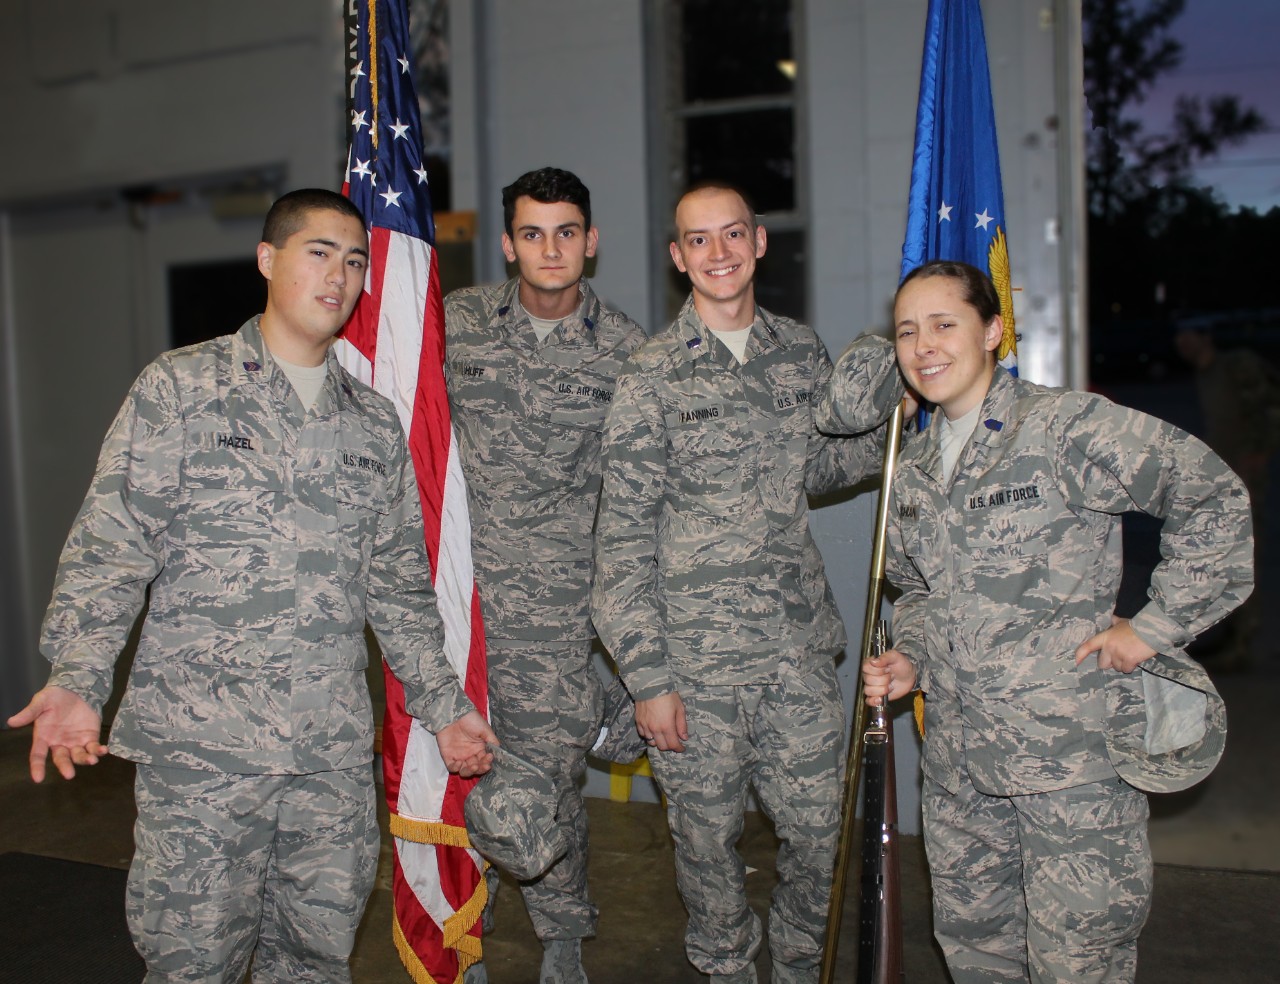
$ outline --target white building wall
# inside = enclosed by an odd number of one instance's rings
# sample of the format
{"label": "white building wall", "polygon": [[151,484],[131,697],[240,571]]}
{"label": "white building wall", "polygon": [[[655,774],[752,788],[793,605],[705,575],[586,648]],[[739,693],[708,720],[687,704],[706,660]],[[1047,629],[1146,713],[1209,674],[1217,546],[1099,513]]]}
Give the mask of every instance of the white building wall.
{"label": "white building wall", "polygon": [[[97,444],[133,375],[165,344],[164,266],[175,260],[247,257],[258,235],[254,220],[218,220],[197,202],[126,207],[118,189],[273,170],[286,186],[337,186],[345,148],[339,0],[224,0],[216,5],[184,0],[0,0],[0,20],[14,27],[0,34],[0,102],[19,151],[0,156],[0,303],[8,393],[0,408],[6,437],[0,503],[12,512],[5,571],[28,591],[21,605],[0,608],[0,644],[19,656],[0,675],[0,703],[6,711],[44,676],[33,645],[58,549],[92,469]],[[646,143],[646,0],[462,0],[451,5],[454,209],[478,211],[477,273],[482,281],[502,279],[500,188],[527,169],[554,163],[577,172],[590,187],[601,242],[594,283],[601,294],[653,330],[652,274],[670,261],[658,247],[649,194],[655,162]],[[834,356],[861,330],[888,328],[888,307],[898,276],[926,0],[803,0],[799,36],[809,227],[808,253],[812,320]],[[1055,103],[1055,18],[1079,18],[1075,0],[984,0],[1014,273],[1024,375],[1049,384],[1065,381],[1062,261],[1056,235],[1061,179]],[[866,493],[815,510],[813,522],[855,649],[863,612],[874,495]],[[905,829],[916,820],[907,771],[915,767],[914,742],[905,726],[898,732]],[[60,387],[80,398],[67,413],[50,394]],[[847,702],[854,686],[853,657],[840,669]],[[604,779],[595,775],[590,790],[604,792]]]}
{"label": "white building wall", "polygon": [[[891,319],[890,303],[898,278],[914,125],[925,3],[890,0],[844,3],[839,0],[809,0],[805,4],[805,70],[809,144],[811,310],[814,324],[834,359],[857,336],[869,330],[887,334]],[[850,640],[838,673],[850,722],[857,685],[857,663],[866,604],[878,482],[858,496],[814,510],[811,521]],[[917,742],[902,718],[896,731],[901,830],[918,833]]]}
{"label": "white building wall", "polygon": [[245,176],[268,174],[283,187],[340,186],[344,162],[345,124],[340,5],[336,0],[227,0],[211,5],[188,0],[0,0],[0,105],[9,133],[0,162],[0,338],[3,342],[5,398],[1,403],[0,481],[4,487],[3,577],[20,597],[0,608],[0,717],[13,713],[48,673],[35,648],[59,550],[88,484],[102,437],[136,373],[168,344],[166,277],[170,263],[251,258],[261,227],[261,215],[217,218],[213,201],[200,190],[224,188]]}
{"label": "white building wall", "polygon": [[[501,189],[524,172],[544,166],[560,166],[577,174],[591,191],[594,223],[601,232],[593,283],[598,294],[642,323],[648,321],[648,217],[642,13],[641,0],[539,0],[481,0],[451,7],[454,59],[452,99],[455,112],[455,208],[477,210],[477,274],[482,282],[498,282],[507,276],[499,241],[502,230]],[[457,57],[463,50],[475,53],[469,64]]]}
{"label": "white building wall", "polygon": [[188,0],[2,0],[0,7],[7,28],[0,36],[0,90],[10,123],[8,152],[0,156],[0,202],[28,202],[187,176],[210,175],[269,164],[286,166],[290,184],[335,186],[343,163],[340,11],[336,0],[222,0],[214,5]]}

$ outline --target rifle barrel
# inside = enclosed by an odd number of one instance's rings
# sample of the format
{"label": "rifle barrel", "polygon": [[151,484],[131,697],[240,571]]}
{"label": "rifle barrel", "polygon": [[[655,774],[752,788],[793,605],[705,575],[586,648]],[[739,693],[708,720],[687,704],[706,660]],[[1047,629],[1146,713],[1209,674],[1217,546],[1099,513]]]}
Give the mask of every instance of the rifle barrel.
{"label": "rifle barrel", "polygon": [[894,756],[892,723],[886,719],[884,708],[878,708],[864,738],[865,775],[859,949],[857,984],[900,984],[904,981],[898,832],[897,827],[896,768]]}
{"label": "rifle barrel", "polygon": [[820,978],[821,984],[833,984],[847,876],[852,847],[853,830],[861,772],[863,743],[867,712],[860,664],[875,653],[876,629],[880,622],[880,611],[883,595],[888,513],[892,476],[896,467],[905,410],[900,402],[887,423],[881,485],[877,506],[868,591],[858,664],[856,671],[857,683],[853,709],[853,718],[845,772],[846,779],[841,818],[841,827],[833,876]]}

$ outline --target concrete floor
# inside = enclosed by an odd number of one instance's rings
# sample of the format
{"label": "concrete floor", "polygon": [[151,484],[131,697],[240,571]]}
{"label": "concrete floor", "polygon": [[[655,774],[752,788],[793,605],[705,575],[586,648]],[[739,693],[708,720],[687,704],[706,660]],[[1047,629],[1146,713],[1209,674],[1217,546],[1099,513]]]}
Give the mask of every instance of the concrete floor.
{"label": "concrete floor", "polygon": [[[1186,793],[1153,799],[1151,834],[1157,863],[1280,873],[1280,789],[1275,766],[1280,750],[1276,708],[1280,706],[1280,673],[1273,670],[1218,677],[1230,714],[1230,742],[1220,767],[1204,784]],[[680,982],[703,980],[685,960],[681,942],[685,915],[674,885],[670,843],[661,809],[653,804],[589,801],[593,843],[590,878],[601,912],[599,936],[585,947],[585,964],[595,984],[643,981]],[[56,778],[36,787],[26,777],[27,731],[0,731],[0,851],[19,851],[124,868],[132,852],[132,766],[111,757],[68,783]],[[927,880],[919,839],[902,838],[903,901],[908,979],[915,984],[948,979],[930,935]],[[534,984],[541,953],[514,886],[507,883],[499,893],[496,931],[485,943],[492,984]],[[390,941],[390,847],[385,841],[379,884],[370,904],[352,962],[356,984],[400,984],[408,980]],[[1199,976],[1192,970],[1157,970],[1168,934],[1187,946],[1186,927],[1160,928],[1160,878],[1157,874],[1157,907],[1143,941],[1141,981],[1262,980],[1259,976]],[[775,840],[767,823],[753,813],[741,846],[752,872],[748,879],[752,904],[763,915],[772,886]],[[852,981],[856,930],[846,910],[837,980]],[[1215,946],[1215,912],[1208,909],[1196,918],[1195,934],[1207,952]],[[1217,969],[1229,972],[1234,955],[1228,951],[1215,957]],[[856,905],[856,883],[850,882],[847,909]],[[757,961],[762,981],[767,980],[768,957]],[[1265,923],[1280,930],[1277,913],[1269,912]]]}
{"label": "concrete floor", "polygon": [[[1138,984],[1255,984],[1280,980],[1280,699],[1280,534],[1273,524],[1268,564],[1260,571],[1259,593],[1267,599],[1251,672],[1219,673],[1208,663],[1229,710],[1229,736],[1224,759],[1209,779],[1186,793],[1152,798],[1151,840],[1157,865],[1155,907],[1140,944]],[[601,914],[598,937],[584,947],[584,962],[594,984],[705,981],[685,960],[682,943],[685,915],[675,887],[670,839],[658,805],[591,799],[588,804],[592,835],[591,886]],[[110,757],[68,783],[56,778],[35,787],[26,775],[29,732],[0,730],[0,852],[17,851],[127,869],[132,850],[132,765]],[[910,984],[945,984],[948,978],[931,934],[927,874],[920,839],[901,838],[905,969]],[[498,895],[495,932],[484,941],[491,984],[535,984],[541,953],[515,886],[508,881]],[[390,844],[385,835],[378,885],[370,902],[352,961],[355,984],[404,984],[409,981],[391,941]],[[751,870],[747,883],[751,904],[763,917],[773,885],[774,834],[766,821],[752,813],[740,848]],[[858,894],[855,871],[851,872],[835,979],[852,983],[857,935],[853,912]],[[1157,556],[1150,529],[1132,536],[1136,553]],[[762,953],[757,962],[761,981],[768,981],[768,956]],[[1221,869],[1272,873],[1254,877],[1224,873]],[[380,691],[380,674],[372,673],[371,684]],[[1144,578],[1133,589],[1145,593]]]}

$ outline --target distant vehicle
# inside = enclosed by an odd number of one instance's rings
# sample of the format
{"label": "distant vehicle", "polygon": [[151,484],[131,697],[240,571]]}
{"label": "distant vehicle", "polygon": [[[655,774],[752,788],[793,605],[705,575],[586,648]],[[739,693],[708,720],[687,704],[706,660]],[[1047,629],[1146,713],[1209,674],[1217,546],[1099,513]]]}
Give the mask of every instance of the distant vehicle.
{"label": "distant vehicle", "polygon": [[1177,331],[1183,327],[1210,331],[1218,349],[1248,348],[1280,367],[1280,307],[1206,312],[1185,312],[1163,319],[1137,319],[1111,322],[1092,331],[1090,337],[1090,384],[1156,382],[1190,375],[1190,368],[1178,357],[1173,340]]}
{"label": "distant vehicle", "polygon": [[1280,354],[1280,307],[1260,309],[1245,309],[1199,313],[1187,313],[1173,318],[1173,329],[1188,328],[1212,333],[1216,346],[1221,349],[1249,348],[1274,359]]}

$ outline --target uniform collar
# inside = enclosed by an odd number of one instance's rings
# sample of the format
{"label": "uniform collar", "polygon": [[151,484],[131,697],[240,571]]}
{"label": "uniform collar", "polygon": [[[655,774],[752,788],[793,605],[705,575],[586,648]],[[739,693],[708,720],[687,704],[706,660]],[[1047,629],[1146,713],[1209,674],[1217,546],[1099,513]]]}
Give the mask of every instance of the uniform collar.
{"label": "uniform collar", "polygon": [[[708,329],[697,310],[692,292],[686,300],[674,324],[675,333],[682,343],[686,358],[690,360],[709,358],[725,367],[739,366],[738,360]],[[750,333],[745,352],[748,363],[757,356],[787,347],[776,326],[773,316],[757,304],[755,311],[755,317],[748,329]]]}
{"label": "uniform collar", "polygon": [[989,388],[980,411],[972,442],[994,450],[1003,445],[1008,433],[1006,429],[1011,419],[1014,402],[1017,396],[1015,379],[1002,367],[997,365]]}
{"label": "uniform collar", "polygon": [[580,278],[578,285],[580,301],[575,311],[562,319],[559,328],[539,344],[532,332],[528,313],[519,300],[519,277],[511,279],[503,286],[495,312],[495,323],[517,347],[535,349],[551,343],[557,335],[566,345],[598,347],[597,328],[602,311],[602,305],[585,277]]}
{"label": "uniform collar", "polygon": [[[231,364],[233,385],[258,387],[265,390],[274,398],[286,403],[296,396],[287,378],[268,350],[260,330],[260,314],[246,322],[232,338]],[[355,393],[348,378],[342,370],[332,344],[325,355],[326,377],[314,409],[318,416],[347,409],[355,401]]]}
{"label": "uniform collar", "polygon": [[[989,388],[982,404],[975,429],[969,443],[983,448],[988,455],[1001,447],[1006,439],[1014,402],[1017,396],[1015,379],[1002,367],[997,365]],[[931,417],[928,428],[917,446],[915,466],[936,482],[942,482],[941,438],[944,415],[936,410]],[[962,450],[961,460],[966,454]]]}

